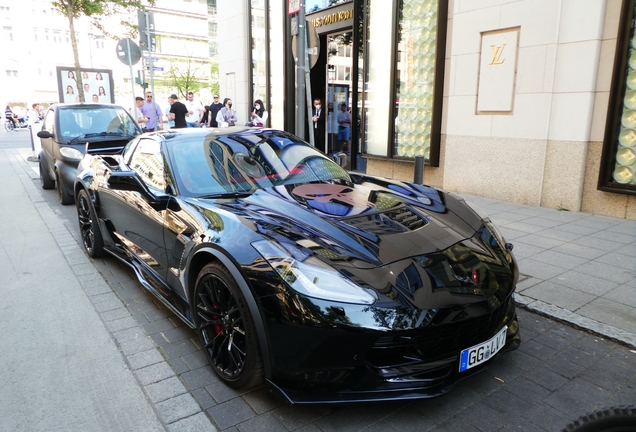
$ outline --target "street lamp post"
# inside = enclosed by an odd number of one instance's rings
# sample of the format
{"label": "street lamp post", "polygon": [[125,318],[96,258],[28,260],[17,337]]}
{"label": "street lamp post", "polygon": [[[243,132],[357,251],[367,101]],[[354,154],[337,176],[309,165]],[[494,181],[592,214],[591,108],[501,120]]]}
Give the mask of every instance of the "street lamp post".
{"label": "street lamp post", "polygon": [[335,93],[334,84],[336,72],[335,69],[335,65],[331,64],[327,64],[327,72],[329,84],[331,85],[331,94],[329,100],[327,100],[327,106],[330,101],[332,104],[332,110],[331,114],[327,111],[327,122],[328,144],[328,151],[333,151],[335,147],[334,138],[334,134],[332,128],[333,116],[336,115],[335,106]]}

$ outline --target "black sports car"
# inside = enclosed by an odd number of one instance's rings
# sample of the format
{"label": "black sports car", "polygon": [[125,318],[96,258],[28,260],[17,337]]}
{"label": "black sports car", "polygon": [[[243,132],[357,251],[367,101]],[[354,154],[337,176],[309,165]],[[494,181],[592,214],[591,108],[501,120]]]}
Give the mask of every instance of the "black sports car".
{"label": "black sports car", "polygon": [[278,130],[230,128],[221,130],[187,129],[145,134],[132,140],[119,155],[86,155],[79,164],[75,192],[81,233],[87,254],[94,257],[108,252],[132,266],[142,284],[199,333],[212,368],[224,382],[233,387],[251,386],[262,381],[293,403],[345,402],[430,397],[447,392],[453,383],[482,369],[495,354],[518,347],[520,340],[513,296],[519,272],[510,246],[491,223],[456,195],[435,188],[348,172],[296,136]]}

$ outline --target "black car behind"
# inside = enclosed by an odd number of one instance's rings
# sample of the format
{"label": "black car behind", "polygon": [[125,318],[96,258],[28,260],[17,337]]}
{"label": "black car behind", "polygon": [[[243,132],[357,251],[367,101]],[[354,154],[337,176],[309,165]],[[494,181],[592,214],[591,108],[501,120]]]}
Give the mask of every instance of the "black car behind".
{"label": "black car behind", "polygon": [[141,129],[126,110],[121,106],[106,104],[53,104],[47,111],[45,115],[42,130],[37,134],[41,141],[42,150],[39,155],[39,163],[41,184],[44,189],[52,189],[57,185],[58,194],[61,204],[73,204],[73,186],[75,181],[77,165],[86,151],[87,144],[90,144],[90,151],[96,151],[100,153],[118,153],[130,139],[141,133]]}

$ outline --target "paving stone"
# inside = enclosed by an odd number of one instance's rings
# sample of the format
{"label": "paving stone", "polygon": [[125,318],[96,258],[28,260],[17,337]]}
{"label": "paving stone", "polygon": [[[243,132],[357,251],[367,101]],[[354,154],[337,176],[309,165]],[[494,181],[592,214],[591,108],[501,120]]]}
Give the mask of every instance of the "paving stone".
{"label": "paving stone", "polygon": [[205,387],[211,384],[219,385],[223,385],[219,380],[217,376],[209,366],[204,366],[195,370],[189,371],[180,375],[184,380],[190,389],[195,389]]}
{"label": "paving stone", "polygon": [[608,390],[615,390],[617,382],[636,377],[636,369],[634,369],[633,365],[626,364],[625,362],[607,356],[589,367],[585,368],[584,372],[579,374],[579,377],[600,387],[602,387]]}
{"label": "paving stone", "polygon": [[603,295],[603,298],[620,303],[631,307],[636,308],[636,284],[633,286],[627,284],[617,287]]}
{"label": "paving stone", "polygon": [[169,425],[169,432],[216,432],[217,430],[212,424],[206,415],[206,414],[201,412],[189,417],[184,418]]}
{"label": "paving stone", "polygon": [[612,251],[616,250],[616,243],[609,240],[605,240],[601,238],[591,237],[585,236],[572,241],[571,243],[588,247],[600,249],[606,251]]}
{"label": "paving stone", "polygon": [[459,414],[458,419],[463,421],[468,424],[473,426],[481,431],[494,431],[499,429],[506,425],[508,416],[501,413],[493,409],[481,402],[477,402],[475,405]]}
{"label": "paving stone", "polygon": [[201,411],[200,407],[190,394],[186,393],[164,401],[154,404],[161,417],[168,424],[175,422],[181,419],[187,418]]}
{"label": "paving stone", "polygon": [[274,397],[262,387],[254,391],[248,393],[243,396],[243,398],[257,414],[260,414],[271,411],[282,405],[283,401],[279,399]]}
{"label": "paving stone", "polygon": [[619,284],[623,284],[630,280],[634,277],[633,273],[626,269],[596,261],[590,261],[578,267],[573,270],[603,279]]}
{"label": "paving stone", "polygon": [[554,391],[561,387],[568,382],[568,379],[557,373],[545,367],[541,369],[536,369],[530,372],[526,372],[524,375],[524,378],[536,383],[551,391]]}
{"label": "paving stone", "polygon": [[151,322],[147,322],[141,325],[147,333],[147,334],[152,335],[156,333],[174,328],[172,321],[168,318],[164,318],[162,319]]}
{"label": "paving stone", "polygon": [[204,411],[211,407],[217,405],[216,401],[212,398],[208,391],[204,388],[200,388],[191,391],[190,393],[195,399],[199,404]]}
{"label": "paving stone", "polygon": [[551,282],[593,295],[597,297],[602,296],[614,289],[619,284],[590,275],[576,271],[567,271],[550,280]]}
{"label": "paving stone", "polygon": [[198,351],[198,348],[189,340],[180,341],[166,344],[161,346],[161,349],[165,354],[170,359],[183,356],[189,354],[193,352]]}
{"label": "paving stone", "polygon": [[117,341],[121,344],[121,343],[126,342],[133,340],[137,340],[143,338],[147,338],[147,336],[141,327],[136,326],[134,327],[118,331],[113,333],[113,335]]}
{"label": "paving stone", "polygon": [[161,362],[165,361],[165,360],[158,350],[154,348],[144,351],[128,356],[127,355],[127,359],[130,365],[133,370],[140,369]]}
{"label": "paving stone", "polygon": [[190,368],[192,370],[200,368],[205,366],[210,367],[210,364],[205,354],[201,351],[197,351],[183,356],[181,358]]}
{"label": "paving stone", "polygon": [[546,396],[550,394],[550,390],[524,377],[519,377],[513,381],[505,384],[504,390],[519,397],[528,403],[533,404],[542,401]]}
{"label": "paving stone", "polygon": [[362,429],[362,425],[364,424],[361,419],[345,409],[341,409],[319,419],[315,423],[321,431],[328,432],[332,431],[339,432],[358,431]]}
{"label": "paving stone", "polygon": [[405,432],[412,432],[427,431],[433,428],[438,423],[424,415],[418,410],[412,407],[408,407],[395,413],[384,419],[383,422],[396,431]]}
{"label": "paving stone", "polygon": [[264,414],[241,423],[236,426],[240,432],[263,432],[278,431],[285,430],[285,428],[281,422],[271,413],[266,413]]}
{"label": "paving stone", "polygon": [[188,392],[177,376],[173,376],[171,377],[145,386],[146,391],[150,399],[155,403],[163,401]]}
{"label": "paving stone", "polygon": [[114,332],[126,329],[135,327],[138,325],[132,316],[127,316],[127,317],[111,321],[105,322],[106,327],[112,332]]}
{"label": "paving stone", "polygon": [[207,411],[220,430],[224,430],[228,428],[239,424],[254,417],[256,414],[244,400],[240,398],[236,398],[210,408]]}
{"label": "paving stone", "polygon": [[636,276],[636,256],[620,252],[611,252],[606,254],[595,259],[596,262],[604,263],[623,268],[631,272],[632,276]]}
{"label": "paving stone", "polygon": [[120,319],[125,318],[130,316],[130,312],[124,307],[120,307],[119,309],[112,310],[105,312],[101,313],[100,315],[104,321],[111,321]]}
{"label": "paving stone", "polygon": [[546,250],[533,256],[532,259],[538,261],[559,267],[568,269],[572,269],[581,265],[582,265],[590,260],[578,257],[559,252],[552,250]]}
{"label": "paving stone", "polygon": [[545,281],[557,276],[567,271],[568,269],[537,261],[531,258],[526,258],[518,261],[519,269],[520,272]]}
{"label": "paving stone", "polygon": [[162,362],[145,367],[135,371],[135,373],[142,385],[148,385],[157,382],[161,381],[174,376],[174,372],[167,362]]}
{"label": "paving stone", "polygon": [[238,390],[230,387],[219,381],[213,384],[209,385],[205,387],[206,389],[219,404],[223,403],[232,399],[238,398],[250,390]]}
{"label": "paving stone", "polygon": [[522,343],[518,349],[519,350],[528,354],[540,360],[545,360],[556,354],[557,351],[551,348],[537,342],[536,341],[537,336],[531,341],[525,342],[527,343]]}
{"label": "paving stone", "polygon": [[[585,368],[573,362],[566,360],[562,355],[558,354],[544,361],[544,366],[564,377],[568,379],[571,379],[583,372]],[[565,351],[567,348],[561,351]]]}
{"label": "paving stone", "polygon": [[147,337],[140,338],[120,343],[120,347],[122,351],[125,355],[130,355],[135,354],[139,352],[145,351],[155,347],[154,343]]}
{"label": "paving stone", "polygon": [[318,411],[317,407],[311,406],[294,406],[285,404],[277,408],[272,412],[285,427],[289,430],[296,430],[314,421],[323,415]]}
{"label": "paving stone", "polygon": [[524,290],[523,295],[529,297],[551,304],[570,311],[577,311],[597,298],[596,296],[548,281],[545,281],[528,289]]}
{"label": "paving stone", "polygon": [[547,229],[534,233],[538,236],[554,240],[566,242],[570,242],[574,240],[583,236],[583,234],[576,232],[574,233],[562,230],[561,231],[558,227],[556,228]]}
{"label": "paving stone", "polygon": [[580,315],[600,321],[636,335],[636,308],[603,298],[597,298],[584,306],[577,311]]}
{"label": "paving stone", "polygon": [[522,417],[526,418],[530,424],[533,424],[547,431],[560,431],[573,420],[570,415],[562,412],[542,403],[537,403],[528,408],[529,409],[522,414]]}
{"label": "paving stone", "polygon": [[169,359],[168,361],[169,363],[172,367],[176,374],[182,374],[188,371],[193,370],[184,362],[182,357],[176,357],[178,358]]}
{"label": "paving stone", "polygon": [[569,413],[573,419],[577,417],[593,410],[600,401],[609,399],[611,393],[607,390],[594,384],[580,378],[576,378],[566,383],[558,390],[546,397],[544,402],[552,407],[565,413]]}

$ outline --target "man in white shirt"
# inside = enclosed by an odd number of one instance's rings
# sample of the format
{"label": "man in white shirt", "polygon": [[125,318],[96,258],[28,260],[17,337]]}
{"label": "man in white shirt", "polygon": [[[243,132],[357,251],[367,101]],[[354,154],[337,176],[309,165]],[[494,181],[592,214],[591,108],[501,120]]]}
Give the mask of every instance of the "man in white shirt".
{"label": "man in white shirt", "polygon": [[144,101],[142,97],[136,97],[136,105],[133,109],[133,116],[138,123],[141,128],[144,129],[146,128],[148,119],[141,111],[140,108],[144,105]]}
{"label": "man in white shirt", "polygon": [[187,127],[196,127],[200,126],[200,122],[203,114],[203,104],[199,101],[194,101],[193,92],[188,92],[187,99],[185,103],[187,109],[187,113],[186,120]]}

